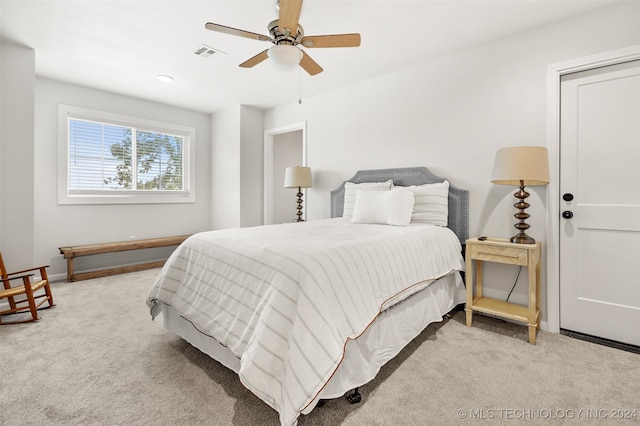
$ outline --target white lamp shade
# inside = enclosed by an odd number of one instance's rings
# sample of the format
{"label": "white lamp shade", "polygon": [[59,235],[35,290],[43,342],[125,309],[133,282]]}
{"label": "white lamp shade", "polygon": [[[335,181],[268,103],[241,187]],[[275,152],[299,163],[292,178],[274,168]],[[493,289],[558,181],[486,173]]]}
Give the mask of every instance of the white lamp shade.
{"label": "white lamp shade", "polygon": [[514,147],[503,148],[497,151],[492,175],[491,183],[519,186],[523,180],[524,186],[539,185],[545,185],[549,183],[549,176],[548,155],[547,148],[536,146],[520,146]]}
{"label": "white lamp shade", "polygon": [[302,57],[302,51],[298,48],[292,45],[284,45],[275,45],[268,49],[267,54],[272,63],[279,67],[284,68],[290,68],[294,67],[298,65]]}
{"label": "white lamp shade", "polygon": [[310,167],[305,167],[297,166],[295,167],[290,167],[286,168],[285,172],[284,187],[289,188],[307,188],[312,187],[312,177]]}

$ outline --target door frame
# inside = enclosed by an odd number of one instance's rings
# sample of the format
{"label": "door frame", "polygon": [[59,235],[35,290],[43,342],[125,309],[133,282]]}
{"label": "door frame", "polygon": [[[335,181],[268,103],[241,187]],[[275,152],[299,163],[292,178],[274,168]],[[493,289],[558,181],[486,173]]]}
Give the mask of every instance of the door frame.
{"label": "door frame", "polygon": [[[264,131],[264,196],[263,219],[263,224],[273,224],[273,167],[273,153],[275,136],[300,130],[302,131],[302,153],[301,166],[307,166],[307,138],[306,121],[295,123],[277,128],[269,129]],[[303,213],[306,218],[306,202],[303,206]]]}
{"label": "door frame", "polygon": [[560,143],[560,79],[563,75],[640,59],[640,45],[628,47],[549,65],[547,69],[547,109],[548,113],[547,128],[547,144],[549,155],[550,184],[547,190],[547,251],[546,255],[547,269],[546,285],[547,331],[559,334],[560,328],[560,217],[559,213],[560,169],[559,153]]}

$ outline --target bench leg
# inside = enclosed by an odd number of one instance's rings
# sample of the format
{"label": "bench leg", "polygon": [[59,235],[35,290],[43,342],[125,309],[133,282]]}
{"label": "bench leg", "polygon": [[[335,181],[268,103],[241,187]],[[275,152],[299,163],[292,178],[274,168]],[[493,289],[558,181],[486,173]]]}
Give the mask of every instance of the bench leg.
{"label": "bench leg", "polygon": [[71,282],[73,281],[74,269],[74,258],[67,258],[67,282]]}

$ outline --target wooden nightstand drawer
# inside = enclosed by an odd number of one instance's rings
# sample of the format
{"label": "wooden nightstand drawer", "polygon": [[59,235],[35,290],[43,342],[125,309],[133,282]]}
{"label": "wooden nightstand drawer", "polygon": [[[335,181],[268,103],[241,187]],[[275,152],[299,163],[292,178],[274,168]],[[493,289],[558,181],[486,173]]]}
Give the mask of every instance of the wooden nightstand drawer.
{"label": "wooden nightstand drawer", "polygon": [[516,248],[488,245],[471,245],[471,258],[478,260],[485,261],[517,265],[527,265],[528,261],[528,251]]}

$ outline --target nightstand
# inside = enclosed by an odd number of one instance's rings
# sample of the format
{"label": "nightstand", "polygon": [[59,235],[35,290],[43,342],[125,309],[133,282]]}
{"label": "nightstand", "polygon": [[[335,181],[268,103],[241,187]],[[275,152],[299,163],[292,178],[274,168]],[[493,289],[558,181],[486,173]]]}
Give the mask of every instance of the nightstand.
{"label": "nightstand", "polygon": [[[540,325],[540,290],[539,286],[540,272],[541,243],[529,244],[512,243],[507,239],[491,238],[481,241],[477,238],[473,238],[466,241],[466,325],[471,327],[473,312],[480,312],[526,324],[529,328],[529,342],[535,345],[536,337],[536,332]],[[528,294],[528,306],[516,304],[483,296],[483,262],[490,262],[524,266],[528,268],[529,289]],[[476,288],[474,297],[474,277]]]}

